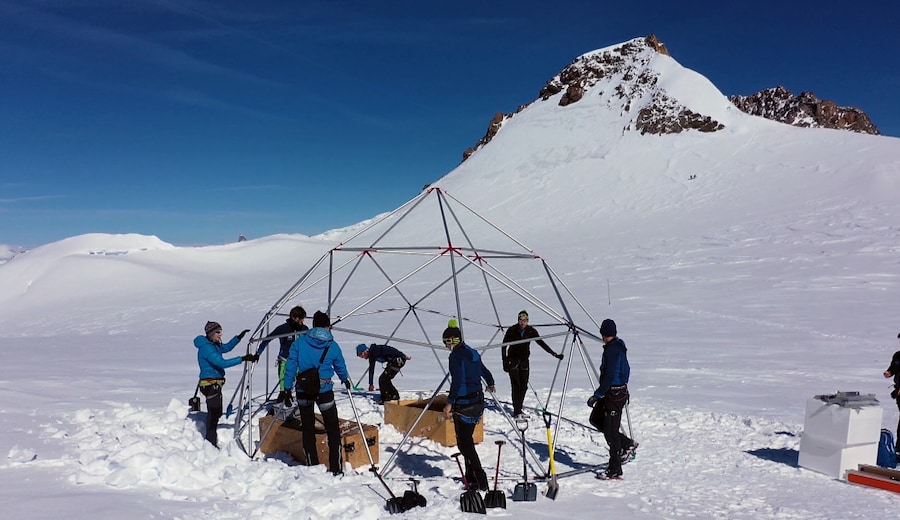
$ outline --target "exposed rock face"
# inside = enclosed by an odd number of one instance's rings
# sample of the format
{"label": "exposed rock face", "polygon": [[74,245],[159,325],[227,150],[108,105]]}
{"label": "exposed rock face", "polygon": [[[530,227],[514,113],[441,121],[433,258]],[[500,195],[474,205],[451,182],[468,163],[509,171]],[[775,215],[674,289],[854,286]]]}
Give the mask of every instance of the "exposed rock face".
{"label": "exposed rock face", "polygon": [[713,132],[724,129],[724,125],[709,117],[689,110],[663,94],[656,93],[652,104],[641,109],[635,122],[636,127],[642,134],[673,134],[688,130],[697,130],[703,132]]}
{"label": "exposed rock face", "polygon": [[852,107],[839,107],[833,102],[819,99],[811,92],[802,92],[799,96],[795,96],[784,87],[778,86],[747,96],[732,96],[728,99],[743,112],[795,126],[837,129],[879,135],[879,130],[862,110]]}

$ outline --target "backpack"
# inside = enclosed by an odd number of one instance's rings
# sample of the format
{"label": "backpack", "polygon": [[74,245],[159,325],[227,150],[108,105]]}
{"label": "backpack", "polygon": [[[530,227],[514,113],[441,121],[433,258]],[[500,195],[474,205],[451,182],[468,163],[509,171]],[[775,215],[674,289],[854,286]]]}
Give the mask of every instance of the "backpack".
{"label": "backpack", "polygon": [[881,467],[890,468],[895,468],[898,463],[897,453],[895,449],[894,435],[889,429],[882,429],[881,431],[877,454],[877,465]]}
{"label": "backpack", "polygon": [[318,395],[321,386],[321,382],[318,369],[323,362],[330,346],[325,348],[317,366],[305,370],[299,373],[296,378],[296,386],[298,394],[304,394],[312,396]]}

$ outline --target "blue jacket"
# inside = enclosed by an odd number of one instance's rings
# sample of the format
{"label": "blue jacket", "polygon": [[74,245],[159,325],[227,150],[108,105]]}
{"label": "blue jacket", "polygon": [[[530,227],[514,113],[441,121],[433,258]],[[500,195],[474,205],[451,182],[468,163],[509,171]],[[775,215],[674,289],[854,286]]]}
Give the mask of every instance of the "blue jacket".
{"label": "blue jacket", "polygon": [[624,341],[617,337],[603,346],[603,353],[600,368],[600,386],[594,391],[594,396],[601,399],[612,386],[626,385],[629,381],[630,373],[630,367],[626,356],[627,349]]}
{"label": "blue jacket", "polygon": [[479,353],[464,343],[460,343],[451,352],[449,358],[449,370],[451,378],[451,383],[447,402],[453,404],[466,405],[478,399],[483,399],[483,388],[481,382],[482,378],[487,382],[487,386],[494,386],[495,382],[491,373],[484,364]]}
{"label": "blue jacket", "polygon": [[238,365],[242,362],[241,357],[226,359],[222,355],[234,349],[241,340],[236,335],[228,342],[224,344],[211,342],[205,335],[199,335],[194,340],[194,345],[197,349],[197,357],[200,370],[199,379],[209,379],[213,378],[224,379],[226,368]]}
{"label": "blue jacket", "polygon": [[369,384],[373,385],[374,369],[376,363],[386,363],[397,358],[401,358],[406,359],[406,355],[395,348],[388,345],[384,345],[372,344],[368,349],[368,360],[369,364],[368,379]]}
{"label": "blue jacket", "polygon": [[[298,328],[290,318],[276,328],[268,335],[273,336],[280,336],[286,334],[297,333],[293,335],[283,336],[279,338],[280,346],[278,357],[279,360],[286,360],[289,355],[290,347],[298,335],[308,331],[308,327],[301,323]],[[260,343],[256,353],[261,355],[272,340],[268,339]]]}
{"label": "blue jacket", "polygon": [[[291,346],[288,358],[285,364],[284,386],[287,391],[295,387],[297,373],[319,366],[320,379],[329,381],[320,385],[319,393],[327,392],[333,389],[333,384],[330,380],[336,373],[341,381],[349,380],[349,375],[340,346],[335,342],[329,329],[315,326],[304,335],[298,337]],[[319,360],[322,356],[323,351],[326,347],[330,347],[321,365],[319,365]]]}

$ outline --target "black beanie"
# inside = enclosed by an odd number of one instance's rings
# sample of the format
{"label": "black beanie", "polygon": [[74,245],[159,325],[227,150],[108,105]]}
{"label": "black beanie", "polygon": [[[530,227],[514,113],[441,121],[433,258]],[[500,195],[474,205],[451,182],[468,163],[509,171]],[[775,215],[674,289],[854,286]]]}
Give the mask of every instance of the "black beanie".
{"label": "black beanie", "polygon": [[329,328],[331,325],[329,317],[327,314],[321,311],[316,311],[313,317],[313,321],[312,322],[313,328],[319,327],[324,328]]}
{"label": "black beanie", "polygon": [[443,331],[442,335],[442,339],[452,338],[454,337],[461,338],[461,332],[458,326],[458,323],[456,319],[450,319],[448,323],[448,327]]}
{"label": "black beanie", "polygon": [[223,329],[219,323],[212,321],[208,321],[204,328],[206,336],[210,336],[214,332]]}
{"label": "black beanie", "polygon": [[615,322],[611,319],[605,319],[601,324],[599,331],[602,337],[615,337],[617,334],[617,330]]}

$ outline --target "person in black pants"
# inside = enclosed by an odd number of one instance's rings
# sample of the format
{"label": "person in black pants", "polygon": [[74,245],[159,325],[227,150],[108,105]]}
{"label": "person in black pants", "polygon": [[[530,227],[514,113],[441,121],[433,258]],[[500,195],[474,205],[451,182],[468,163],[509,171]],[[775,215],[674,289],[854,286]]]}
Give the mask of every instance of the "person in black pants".
{"label": "person in black pants", "polygon": [[[311,329],[304,335],[297,338],[292,345],[285,365],[284,380],[286,385],[297,386],[297,404],[300,415],[304,451],[306,456],[306,465],[311,466],[318,465],[319,461],[316,443],[314,402],[318,407],[327,434],[329,453],[329,469],[335,477],[343,474],[339,420],[335,402],[332,378],[336,373],[348,390],[352,385],[340,347],[333,339],[329,317],[325,312],[317,311],[314,315]],[[317,366],[320,380],[318,393],[305,393],[295,382],[298,373]]]}
{"label": "person in black pants", "polygon": [[[295,340],[297,336],[308,331],[308,327],[303,322],[307,315],[305,309],[300,305],[293,307],[290,311],[287,321],[277,327],[270,333],[269,337],[278,337],[280,344],[280,348],[277,359],[277,364],[279,379],[279,393],[275,403],[282,403],[285,407],[290,407],[292,403],[291,393],[286,389],[290,387],[284,384],[284,371],[285,363],[289,355],[291,345]],[[256,352],[259,356],[264,352],[271,340],[270,338],[261,342]]]}
{"label": "person in black pants", "polygon": [[204,328],[205,334],[197,336],[194,340],[194,345],[197,349],[197,357],[200,370],[199,377],[199,390],[206,397],[207,413],[207,425],[205,439],[218,449],[217,426],[223,412],[223,404],[222,387],[225,382],[225,369],[239,364],[243,362],[257,362],[259,355],[249,354],[239,357],[224,359],[223,354],[232,351],[250,329],[245,329],[225,344],[221,342],[222,328],[218,322],[208,321]]}
{"label": "person in black pants", "polygon": [[[510,345],[504,345],[501,349],[501,353],[503,370],[509,374],[511,397],[513,408],[513,417],[516,417],[522,413],[523,402],[528,389],[529,375],[530,339],[536,338],[540,336],[537,330],[529,324],[529,318],[526,310],[521,310],[518,315],[518,323],[508,328],[503,339],[504,344],[518,342]],[[563,354],[558,354],[540,338],[535,341],[548,353],[559,360],[563,360]]]}
{"label": "person in black pants", "polygon": [[451,382],[447,403],[443,410],[444,418],[453,420],[458,448],[464,458],[466,480],[472,489],[488,490],[489,486],[488,480],[475,447],[473,436],[477,424],[481,418],[484,408],[484,394],[482,389],[481,380],[486,380],[488,392],[495,392],[494,379],[491,373],[484,364],[479,353],[461,341],[461,332],[455,319],[451,319],[448,327],[442,334],[443,343],[451,350],[449,358],[449,370]]}
{"label": "person in black pants", "polygon": [[604,343],[600,371],[600,384],[586,404],[592,408],[590,423],[603,433],[608,444],[610,457],[606,471],[597,476],[602,479],[620,479],[622,475],[622,463],[624,458],[632,456],[638,445],[620,431],[622,412],[629,399],[627,384],[630,376],[630,366],[627,359],[627,350],[624,341],[617,337],[617,330],[615,322],[609,318],[601,323],[600,334]]}
{"label": "person in black pants", "polygon": [[[890,395],[892,399],[894,399],[900,411],[900,389],[900,351],[898,351],[893,354],[889,368],[882,374],[886,378],[894,377],[893,385],[894,387]],[[900,421],[898,421],[897,434],[895,442],[895,451],[900,452]],[[898,339],[900,339],[900,334],[898,334]]]}
{"label": "person in black pants", "polygon": [[368,378],[368,391],[375,391],[373,383],[375,364],[380,362],[386,365],[379,379],[379,389],[381,402],[400,399],[399,393],[391,381],[411,357],[396,349],[387,345],[372,344],[368,346],[361,344],[356,347],[357,356],[369,361]]}

